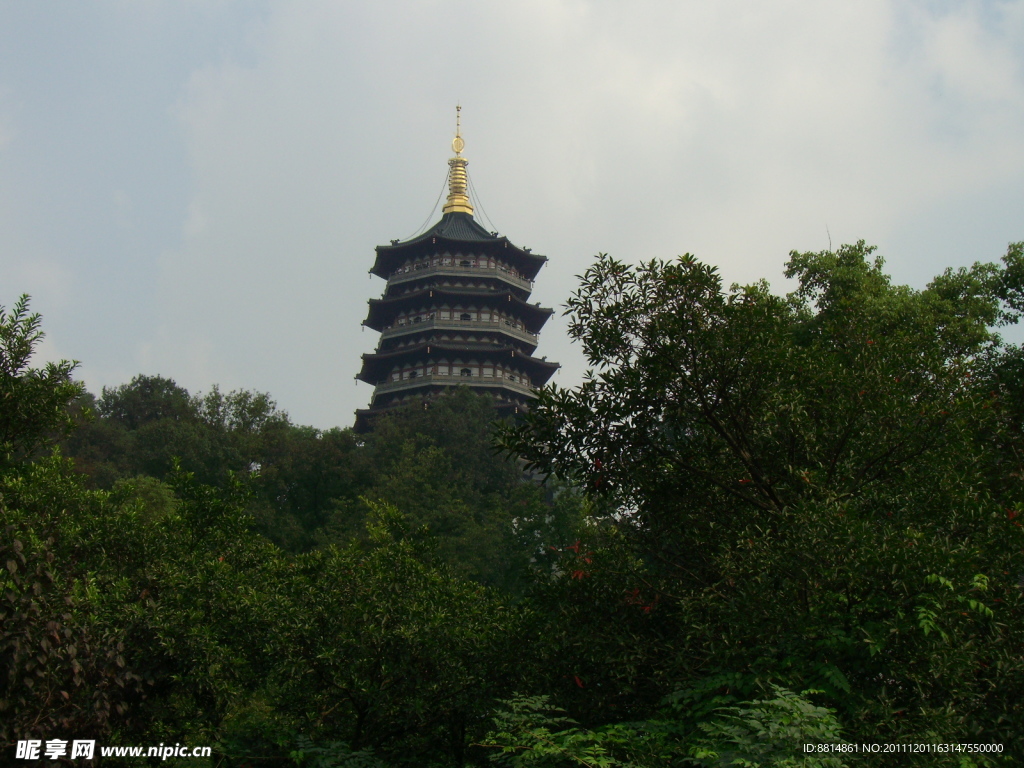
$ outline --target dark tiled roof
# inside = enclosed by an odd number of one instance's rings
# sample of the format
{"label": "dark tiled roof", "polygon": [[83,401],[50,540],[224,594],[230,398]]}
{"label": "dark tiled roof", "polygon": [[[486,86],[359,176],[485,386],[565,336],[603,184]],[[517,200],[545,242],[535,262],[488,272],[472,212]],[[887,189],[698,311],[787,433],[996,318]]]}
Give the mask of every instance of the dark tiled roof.
{"label": "dark tiled roof", "polygon": [[513,314],[522,320],[531,333],[538,333],[550,316],[554,314],[553,309],[527,303],[512,291],[487,291],[449,288],[442,287],[436,288],[426,287],[407,294],[401,294],[368,300],[369,309],[367,317],[362,324],[381,332],[385,325],[389,325],[400,309],[427,309],[435,305],[440,306],[443,302],[456,303],[461,301],[491,308],[505,307]]}
{"label": "dark tiled roof", "polygon": [[521,352],[511,345],[475,344],[429,341],[381,353],[370,353],[362,355],[363,366],[357,378],[368,383],[375,383],[390,370],[394,362],[403,361],[423,362],[426,355],[433,351],[433,357],[441,357],[446,353],[456,355],[461,354],[479,358],[490,363],[513,361],[528,372],[536,385],[543,386],[561,365]]}
{"label": "dark tiled roof", "polygon": [[444,214],[440,220],[424,233],[404,241],[392,241],[390,245],[379,245],[376,249],[376,258],[371,273],[387,279],[403,260],[420,256],[436,248],[435,243],[450,248],[454,246],[454,252],[499,255],[503,260],[512,265],[527,278],[532,280],[546,261],[547,257],[513,245],[506,237],[490,233],[474,220],[472,215],[458,212]]}
{"label": "dark tiled roof", "polygon": [[501,240],[499,236],[490,233],[477,223],[472,215],[458,212],[444,214],[441,220],[424,234],[407,242],[425,239],[434,236],[439,236],[451,240],[480,242]]}

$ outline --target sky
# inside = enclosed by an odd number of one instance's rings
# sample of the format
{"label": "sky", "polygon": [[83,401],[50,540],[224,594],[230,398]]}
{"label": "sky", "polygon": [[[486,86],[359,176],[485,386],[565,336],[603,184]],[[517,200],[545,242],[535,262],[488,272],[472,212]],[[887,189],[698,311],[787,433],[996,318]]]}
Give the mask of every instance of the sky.
{"label": "sky", "polygon": [[168,376],[192,391],[247,389],[269,393],[294,421],[324,429],[351,426],[355,409],[367,406],[373,388],[353,379],[378,335],[361,327],[368,299],[381,295],[384,281],[368,275],[376,247],[420,230],[444,185],[458,102],[479,221],[548,258],[531,299],[556,309],[536,352],[564,365],[552,381],[572,387],[585,372],[582,354],[567,336],[563,305],[599,251],[632,263],[689,253],[718,267],[726,283],[768,279],[780,292],[789,251],[819,251],[863,239],[877,247],[895,281],[920,288],[945,268],[998,260],[1010,242],[1024,240],[1024,0],[983,2],[749,0],[567,0],[371,2],[328,0],[0,0],[0,306],[28,292],[47,332],[37,360],[78,359],[77,375],[94,394],[143,374]]}

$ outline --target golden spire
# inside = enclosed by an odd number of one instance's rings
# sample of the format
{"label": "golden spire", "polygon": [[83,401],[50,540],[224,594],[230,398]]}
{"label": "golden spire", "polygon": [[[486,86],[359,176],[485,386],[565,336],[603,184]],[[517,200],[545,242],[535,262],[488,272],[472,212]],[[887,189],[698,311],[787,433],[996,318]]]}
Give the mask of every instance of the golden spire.
{"label": "golden spire", "polygon": [[452,148],[455,153],[455,157],[449,159],[449,194],[446,202],[442,210],[444,214],[458,212],[473,214],[473,209],[468,196],[468,184],[466,167],[469,162],[461,156],[465,143],[461,136],[460,115],[462,105],[457,105],[456,109],[457,125],[456,135],[452,142]]}

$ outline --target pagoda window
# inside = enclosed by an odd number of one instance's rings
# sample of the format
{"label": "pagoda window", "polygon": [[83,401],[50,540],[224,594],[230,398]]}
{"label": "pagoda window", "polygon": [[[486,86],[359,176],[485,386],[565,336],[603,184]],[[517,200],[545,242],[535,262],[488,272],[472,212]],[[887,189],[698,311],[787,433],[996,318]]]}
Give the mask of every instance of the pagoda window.
{"label": "pagoda window", "polygon": [[486,377],[493,377],[494,373],[493,367],[485,366],[482,370],[482,375]]}
{"label": "pagoda window", "polygon": [[468,321],[472,320],[471,314],[467,313],[462,313],[460,316],[460,320],[464,321]]}
{"label": "pagoda window", "polygon": [[468,377],[472,376],[472,372],[470,368],[462,368],[460,371],[460,376],[467,377]]}

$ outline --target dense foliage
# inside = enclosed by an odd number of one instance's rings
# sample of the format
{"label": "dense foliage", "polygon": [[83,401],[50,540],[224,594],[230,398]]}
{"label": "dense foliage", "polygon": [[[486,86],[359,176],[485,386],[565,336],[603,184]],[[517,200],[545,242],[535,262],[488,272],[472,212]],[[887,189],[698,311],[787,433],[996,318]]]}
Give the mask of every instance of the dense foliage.
{"label": "dense foliage", "polygon": [[545,490],[524,481],[521,470],[493,449],[490,425],[498,418],[491,402],[464,389],[433,403],[431,408],[411,407],[380,419],[371,434],[357,436],[349,429],[320,430],[294,425],[268,395],[241,391],[224,394],[215,388],[204,396],[194,396],[173,381],[159,376],[138,376],[128,384],[104,390],[98,399],[85,392],[76,403],[78,413],[89,414],[62,447],[94,488],[112,490],[129,481],[152,489],[151,479],[165,481],[177,470],[188,472],[199,483],[224,488],[232,477],[247,476],[247,508],[260,532],[288,552],[299,553],[320,546],[365,538],[366,499],[390,503],[411,518],[415,530],[427,529],[442,559],[460,574],[493,586],[522,587],[530,551],[527,538],[551,527]]}
{"label": "dense foliage", "polygon": [[35,348],[42,336],[40,315],[28,313],[28,297],[22,295],[9,314],[0,306],[0,470],[6,469],[11,463],[34,455],[36,451],[63,435],[71,428],[72,419],[67,409],[67,402],[84,391],[82,385],[69,379],[75,364],[65,361],[47,364],[43,369],[30,368],[29,362]]}
{"label": "dense foliage", "polygon": [[267,395],[243,391],[193,395],[165,377],[143,376],[93,397],[72,379],[72,362],[30,367],[41,324],[24,299],[0,319],[0,735],[5,754],[19,738],[95,738],[102,744],[215,744],[214,765],[366,766],[800,766],[885,765],[885,756],[803,752],[804,744],[837,742],[1000,743],[1003,754],[932,754],[928,765],[1012,765],[1024,756],[1024,599],[1024,353],[994,333],[1024,310],[1024,249],[1013,245],[1002,262],[946,272],[921,291],[891,284],[870,249],[860,244],[825,253],[793,254],[787,269],[797,290],[778,297],[763,284],[725,289],[713,269],[689,257],[633,267],[600,256],[568,304],[572,330],[594,368],[580,388],[546,390],[526,421],[500,427],[501,453],[493,445],[494,406],[465,390],[383,416],[368,435],[296,426]]}
{"label": "dense foliage", "polygon": [[[619,516],[612,535],[596,532],[581,545],[606,553],[556,604],[568,621],[581,620],[578,601],[586,601],[592,627],[613,622],[620,652],[633,654],[659,685],[646,692],[649,707],[672,686],[692,710],[750,696],[777,682],[793,690],[819,688],[854,741],[999,742],[1021,754],[1024,626],[1024,532],[1016,519],[1022,510],[1020,349],[1003,343],[990,326],[1016,321],[1024,282],[1024,251],[1014,245],[1000,264],[945,272],[921,292],[890,284],[872,250],[860,244],[831,253],[793,254],[786,274],[799,282],[790,296],[775,296],[762,284],[724,290],[714,269],[689,258],[632,267],[602,256],[569,302],[572,335],[580,340],[594,370],[578,390],[547,389],[525,425],[507,432],[504,444],[539,467],[583,483]],[[636,630],[615,620],[631,597],[661,616],[649,643],[638,643]],[[592,678],[625,692],[628,682],[600,668],[603,652],[584,656]]]}

